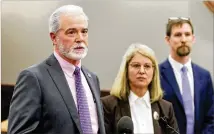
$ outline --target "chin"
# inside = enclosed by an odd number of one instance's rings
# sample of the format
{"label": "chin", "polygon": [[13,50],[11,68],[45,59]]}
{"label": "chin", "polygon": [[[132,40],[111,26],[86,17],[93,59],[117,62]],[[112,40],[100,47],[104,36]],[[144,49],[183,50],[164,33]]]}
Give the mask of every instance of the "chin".
{"label": "chin", "polygon": [[86,52],[79,54],[80,53],[75,53],[71,52],[73,53],[68,53],[66,57],[68,57],[70,59],[76,60],[80,60],[84,58],[87,54]]}
{"label": "chin", "polygon": [[148,87],[148,85],[146,84],[144,84],[140,83],[142,84],[137,84],[136,87],[141,88]]}

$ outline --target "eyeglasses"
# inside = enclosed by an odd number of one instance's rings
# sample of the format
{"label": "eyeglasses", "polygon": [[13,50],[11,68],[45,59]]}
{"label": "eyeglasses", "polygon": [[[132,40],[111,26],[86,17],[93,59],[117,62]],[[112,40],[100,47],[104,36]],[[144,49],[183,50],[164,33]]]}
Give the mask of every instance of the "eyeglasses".
{"label": "eyeglasses", "polygon": [[147,72],[151,70],[153,70],[151,69],[155,66],[152,64],[148,64],[140,65],[142,64],[136,63],[132,63],[128,64],[134,69],[136,70],[140,70],[142,65],[144,69],[146,72]]}
{"label": "eyeglasses", "polygon": [[190,18],[188,17],[170,17],[169,19],[168,17],[168,22],[178,20],[183,20],[190,21]]}

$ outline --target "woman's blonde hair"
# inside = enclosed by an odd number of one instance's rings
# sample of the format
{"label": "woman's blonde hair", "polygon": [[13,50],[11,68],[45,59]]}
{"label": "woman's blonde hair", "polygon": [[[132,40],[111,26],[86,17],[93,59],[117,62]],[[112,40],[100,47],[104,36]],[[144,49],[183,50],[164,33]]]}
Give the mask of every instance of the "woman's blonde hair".
{"label": "woman's blonde hair", "polygon": [[161,88],[160,84],[160,80],[158,64],[155,54],[153,50],[147,46],[139,43],[134,43],[130,45],[130,46],[123,57],[121,65],[118,73],[113,84],[110,94],[117,97],[118,98],[123,100],[127,100],[130,92],[130,89],[128,81],[128,65],[131,60],[135,55],[137,53],[138,53],[149,58],[152,62],[154,66],[154,72],[152,80],[150,84],[149,85],[149,90],[150,94],[151,102],[152,103],[159,100],[163,97],[163,91]]}

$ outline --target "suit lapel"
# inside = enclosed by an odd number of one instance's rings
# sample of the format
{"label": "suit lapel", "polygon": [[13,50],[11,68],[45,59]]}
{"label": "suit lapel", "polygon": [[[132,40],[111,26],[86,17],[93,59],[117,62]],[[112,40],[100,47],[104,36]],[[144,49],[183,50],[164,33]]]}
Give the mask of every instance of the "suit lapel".
{"label": "suit lapel", "polygon": [[182,105],[183,107],[183,102],[182,97],[180,92],[179,87],[176,80],[173,70],[168,60],[168,58],[163,64],[163,68],[161,70],[162,77],[166,77],[165,78],[169,84],[170,84],[174,91],[179,101]]}
{"label": "suit lapel", "polygon": [[[157,134],[161,134],[161,128],[159,124],[158,119],[156,119],[154,118],[154,114],[155,112],[158,113],[159,117],[160,116],[160,112],[159,108],[157,104],[157,102],[155,102],[151,104],[152,112],[152,116],[154,129],[154,133]],[[129,116],[131,118],[130,106],[128,101],[124,101],[120,100],[119,103],[119,105],[118,105],[120,109],[121,115],[118,119],[118,121],[121,117],[125,116]]]}
{"label": "suit lapel", "polygon": [[55,84],[65,103],[71,116],[71,117],[74,121],[76,125],[79,130],[79,132],[81,132],[80,123],[78,114],[76,106],[71,93],[67,82],[63,72],[58,62],[54,56],[55,55],[51,55],[49,59],[47,60],[47,64],[50,66],[47,69]]}
{"label": "suit lapel", "polygon": [[[99,106],[100,107],[101,107],[100,102],[99,104],[100,98],[100,97],[98,93],[100,89],[97,89],[97,85],[96,87],[95,84],[93,80],[92,76],[84,67],[80,67],[82,68],[82,71],[86,79],[92,93],[94,101],[95,101],[98,113],[97,112],[98,116],[100,116],[99,113],[101,113]],[[100,117],[99,120],[100,122]]]}
{"label": "suit lapel", "polygon": [[100,92],[100,88],[97,84],[97,87],[95,84],[92,76],[87,69],[82,66],[81,68],[84,75],[86,79],[92,93],[93,97],[94,100],[97,108],[98,123],[100,124],[98,124],[99,128],[98,133],[104,133],[104,124],[102,111],[102,107],[100,103],[100,94],[97,94]]}
{"label": "suit lapel", "polygon": [[127,101],[119,100],[119,105],[118,105],[120,109],[120,111],[121,117],[119,119],[124,116],[129,116],[131,119],[131,115],[129,101]]}
{"label": "suit lapel", "polygon": [[155,102],[151,104],[152,110],[152,115],[154,130],[154,134],[161,134],[161,128],[158,121],[159,117],[161,116],[160,113],[159,106],[158,108],[157,102]]}
{"label": "suit lapel", "polygon": [[[200,75],[197,69],[197,66],[196,65],[192,63],[193,76],[194,80],[194,103],[195,111],[194,109],[195,113],[195,120],[200,120],[198,119],[199,117],[200,106],[199,108],[200,105],[200,92],[202,91],[200,91],[202,84],[202,78],[201,80]],[[198,124],[194,125],[197,126],[197,125]],[[196,122],[197,124],[197,121]]]}
{"label": "suit lapel", "polygon": [[84,75],[86,79],[92,93],[93,97],[97,103],[97,100],[99,97],[97,93],[98,90],[101,90],[99,89],[97,89],[95,85],[91,74],[82,66],[81,68]]}

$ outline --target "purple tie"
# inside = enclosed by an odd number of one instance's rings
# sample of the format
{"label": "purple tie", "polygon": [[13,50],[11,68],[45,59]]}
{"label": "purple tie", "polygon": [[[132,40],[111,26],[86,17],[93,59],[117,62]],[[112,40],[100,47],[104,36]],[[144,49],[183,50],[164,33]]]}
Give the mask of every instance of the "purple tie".
{"label": "purple tie", "polygon": [[184,65],[181,70],[182,74],[181,73],[182,81],[182,85],[183,95],[182,95],[184,106],[186,117],[187,123],[186,134],[194,134],[194,113],[191,93],[190,86],[187,74],[187,69]]}
{"label": "purple tie", "polygon": [[80,120],[81,128],[83,132],[83,134],[92,134],[92,128],[90,116],[88,105],[87,99],[86,96],[83,85],[82,84],[81,79],[80,68],[78,67],[76,67],[74,72],[75,78],[76,93],[77,99],[77,104],[79,116]]}

